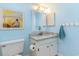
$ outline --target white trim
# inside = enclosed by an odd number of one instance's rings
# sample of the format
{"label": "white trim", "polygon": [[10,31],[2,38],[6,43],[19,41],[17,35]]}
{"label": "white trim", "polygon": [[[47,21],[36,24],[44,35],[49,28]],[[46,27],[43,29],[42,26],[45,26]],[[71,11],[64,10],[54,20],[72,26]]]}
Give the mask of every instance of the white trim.
{"label": "white trim", "polygon": [[58,56],[65,56],[61,53],[58,53]]}
{"label": "white trim", "polygon": [[24,41],[24,39],[16,39],[18,40],[13,40],[2,42],[0,42],[0,46],[13,43],[20,42]]}
{"label": "white trim", "polygon": [[24,30],[24,28],[0,28],[0,30]]}

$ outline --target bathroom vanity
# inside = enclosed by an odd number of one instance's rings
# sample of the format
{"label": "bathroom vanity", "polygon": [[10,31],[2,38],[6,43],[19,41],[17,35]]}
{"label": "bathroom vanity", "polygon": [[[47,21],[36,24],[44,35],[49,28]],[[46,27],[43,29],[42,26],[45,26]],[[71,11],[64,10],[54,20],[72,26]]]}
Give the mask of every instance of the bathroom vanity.
{"label": "bathroom vanity", "polygon": [[31,55],[34,56],[56,56],[57,54],[57,33],[49,32],[38,32],[40,33],[34,32],[36,33],[33,33],[30,35],[31,45],[34,45],[34,47],[32,47],[33,51],[31,49]]}

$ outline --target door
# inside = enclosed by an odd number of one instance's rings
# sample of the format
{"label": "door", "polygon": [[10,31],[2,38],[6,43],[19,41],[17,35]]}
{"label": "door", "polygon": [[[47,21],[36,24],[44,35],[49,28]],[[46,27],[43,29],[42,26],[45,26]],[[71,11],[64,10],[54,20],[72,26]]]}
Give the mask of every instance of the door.
{"label": "door", "polygon": [[57,44],[50,44],[50,48],[49,46],[50,50],[50,56],[54,56],[57,55]]}
{"label": "door", "polygon": [[49,45],[45,44],[47,45],[40,46],[37,50],[37,56],[49,56]]}

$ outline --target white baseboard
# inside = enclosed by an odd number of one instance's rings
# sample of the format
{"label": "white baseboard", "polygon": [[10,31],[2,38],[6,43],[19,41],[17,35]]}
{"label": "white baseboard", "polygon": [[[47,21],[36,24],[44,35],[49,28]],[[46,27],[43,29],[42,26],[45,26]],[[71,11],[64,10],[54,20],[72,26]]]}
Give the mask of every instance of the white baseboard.
{"label": "white baseboard", "polygon": [[[56,54],[59,56],[65,56],[61,53]],[[24,55],[27,56],[32,56],[30,54],[26,54],[28,55]]]}
{"label": "white baseboard", "polygon": [[58,56],[65,56],[61,53],[58,53]]}

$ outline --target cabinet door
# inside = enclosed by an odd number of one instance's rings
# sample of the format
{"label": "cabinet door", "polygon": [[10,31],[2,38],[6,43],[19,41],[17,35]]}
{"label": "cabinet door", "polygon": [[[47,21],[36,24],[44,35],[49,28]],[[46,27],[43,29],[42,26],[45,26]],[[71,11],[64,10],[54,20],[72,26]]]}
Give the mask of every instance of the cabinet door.
{"label": "cabinet door", "polygon": [[40,56],[49,56],[49,45],[42,45],[44,46],[40,46],[37,50],[37,55]]}
{"label": "cabinet door", "polygon": [[50,44],[50,56],[55,56],[57,53],[57,45],[55,44]]}
{"label": "cabinet door", "polygon": [[[21,42],[17,42],[17,43],[8,44],[3,46],[2,49],[2,55],[5,56],[10,56],[19,55],[17,54],[22,53],[23,49],[23,44],[25,43]],[[13,49],[13,47],[14,47],[14,48]]]}

